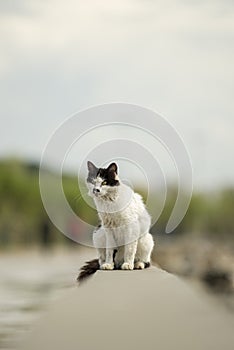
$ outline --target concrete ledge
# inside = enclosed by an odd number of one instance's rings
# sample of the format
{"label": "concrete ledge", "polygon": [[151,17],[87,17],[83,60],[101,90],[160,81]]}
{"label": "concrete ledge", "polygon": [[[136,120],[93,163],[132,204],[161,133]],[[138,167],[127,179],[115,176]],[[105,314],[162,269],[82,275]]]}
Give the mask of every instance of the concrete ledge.
{"label": "concrete ledge", "polygon": [[30,336],[22,345],[21,350],[80,350],[118,350],[122,349],[161,350],[194,350],[221,349],[232,350],[234,342],[234,318],[219,307],[217,309],[212,305],[205,303],[202,297],[196,294],[182,281],[176,277],[158,268],[153,267],[142,271],[99,271],[86,283],[67,292],[62,299],[53,304],[46,316],[40,322]]}

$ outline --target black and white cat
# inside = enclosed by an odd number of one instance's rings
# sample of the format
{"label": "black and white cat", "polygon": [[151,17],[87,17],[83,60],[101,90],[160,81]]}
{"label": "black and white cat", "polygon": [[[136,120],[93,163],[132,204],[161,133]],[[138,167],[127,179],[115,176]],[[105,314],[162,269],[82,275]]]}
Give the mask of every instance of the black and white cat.
{"label": "black and white cat", "polygon": [[121,182],[118,176],[118,169],[116,163],[112,163],[106,168],[98,168],[92,162],[88,161],[88,169],[87,186],[89,191],[89,195],[93,198],[101,223],[98,229],[94,231],[93,238],[93,242],[98,252],[98,259],[87,263],[81,270],[78,280],[80,280],[99,269],[106,270],[112,270],[115,268],[124,270],[143,269],[149,266],[151,254],[154,244],[152,236],[149,232],[151,222],[151,218],[146,209],[141,196],[133,191],[130,187]]}

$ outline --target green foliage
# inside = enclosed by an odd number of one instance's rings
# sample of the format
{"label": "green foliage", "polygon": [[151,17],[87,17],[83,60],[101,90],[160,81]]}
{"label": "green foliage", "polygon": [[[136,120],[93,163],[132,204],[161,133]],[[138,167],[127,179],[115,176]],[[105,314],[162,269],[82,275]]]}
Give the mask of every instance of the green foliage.
{"label": "green foliage", "polygon": [[[233,217],[234,211],[234,189],[229,188],[216,193],[194,193],[191,200],[187,213],[180,224],[175,231],[178,233],[190,233],[204,235],[209,235],[215,238],[234,238],[234,221]],[[162,226],[164,231],[168,219],[175,202],[176,196],[170,195],[159,222],[163,222]]]}

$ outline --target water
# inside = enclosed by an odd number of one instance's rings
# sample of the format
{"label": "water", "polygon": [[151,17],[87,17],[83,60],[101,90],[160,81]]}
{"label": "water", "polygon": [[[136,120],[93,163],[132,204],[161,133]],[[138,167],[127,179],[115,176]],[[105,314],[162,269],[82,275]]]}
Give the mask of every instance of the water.
{"label": "water", "polygon": [[79,249],[75,250],[71,250],[50,251],[46,252],[34,251],[15,252],[0,255],[0,349],[15,349],[21,338],[26,335],[25,333],[31,330],[35,322],[45,311],[50,302],[58,298],[65,289],[70,288],[76,288],[76,279],[79,266],[83,263]]}

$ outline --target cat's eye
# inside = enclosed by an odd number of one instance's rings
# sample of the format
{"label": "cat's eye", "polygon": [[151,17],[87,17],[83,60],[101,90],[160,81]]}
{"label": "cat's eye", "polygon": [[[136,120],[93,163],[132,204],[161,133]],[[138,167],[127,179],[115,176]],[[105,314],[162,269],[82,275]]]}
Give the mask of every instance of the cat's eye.
{"label": "cat's eye", "polygon": [[107,185],[107,181],[103,181],[102,184],[103,185]]}

